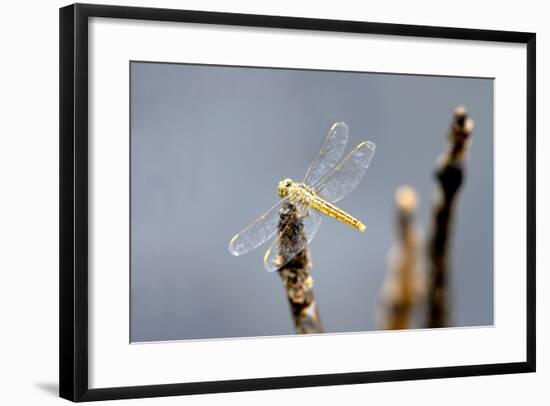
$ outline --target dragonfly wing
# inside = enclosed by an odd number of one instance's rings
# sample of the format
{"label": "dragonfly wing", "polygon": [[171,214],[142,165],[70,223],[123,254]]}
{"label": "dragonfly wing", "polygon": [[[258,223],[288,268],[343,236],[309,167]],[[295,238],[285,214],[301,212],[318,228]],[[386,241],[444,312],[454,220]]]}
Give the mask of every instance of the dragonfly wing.
{"label": "dragonfly wing", "polygon": [[229,244],[229,250],[231,254],[238,256],[246,253],[260,246],[266,241],[276,234],[279,220],[279,211],[289,202],[290,198],[285,198],[279,202],[261,216],[232,238]]}
{"label": "dragonfly wing", "polygon": [[321,196],[329,201],[336,202],[355,189],[361,180],[371,162],[375,152],[375,144],[369,141],[364,141],[357,146],[329,173],[322,178],[316,185],[312,185],[315,191]]}
{"label": "dragonfly wing", "polygon": [[348,140],[349,127],[343,122],[337,122],[331,126],[318,154],[314,159],[307,170],[304,182],[308,185],[314,184],[326,174],[337,164],[343,153]]}
{"label": "dragonfly wing", "polygon": [[[277,236],[267,250],[264,256],[264,266],[270,272],[276,271],[288,263],[307,247],[314,237],[322,221],[322,215],[314,209],[296,202],[291,202],[297,209],[296,218],[285,220],[284,216],[280,219],[287,224],[282,224],[283,228],[277,234]],[[288,213],[293,209],[287,206],[284,210]]]}

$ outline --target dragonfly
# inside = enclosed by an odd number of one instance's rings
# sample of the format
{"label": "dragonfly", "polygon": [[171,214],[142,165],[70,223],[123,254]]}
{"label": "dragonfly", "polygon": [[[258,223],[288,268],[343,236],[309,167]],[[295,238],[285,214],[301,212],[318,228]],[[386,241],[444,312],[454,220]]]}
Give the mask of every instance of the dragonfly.
{"label": "dragonfly", "polygon": [[[373,142],[363,141],[350,151],[347,156],[340,161],[348,141],[349,128],[345,122],[337,122],[331,126],[322,144],[319,152],[311,163],[302,182],[297,182],[289,178],[284,179],[277,184],[277,192],[281,200],[231,239],[229,245],[229,250],[232,255],[239,256],[257,248],[273,237],[274,239],[264,255],[264,265],[267,271],[273,272],[285,265],[303,250],[313,239],[319,228],[324,214],[336,219],[362,232],[366,231],[366,225],[334,204],[355,189],[363,177],[374,155],[376,147]],[[295,209],[303,225],[302,229],[305,237],[296,242],[291,248],[285,247],[285,256],[281,256],[281,238],[285,231],[279,229],[281,213],[289,205]]]}

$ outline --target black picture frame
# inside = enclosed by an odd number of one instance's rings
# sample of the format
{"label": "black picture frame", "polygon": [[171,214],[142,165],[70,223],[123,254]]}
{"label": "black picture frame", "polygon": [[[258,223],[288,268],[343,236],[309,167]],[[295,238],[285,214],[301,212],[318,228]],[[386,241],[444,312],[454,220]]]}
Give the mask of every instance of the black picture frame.
{"label": "black picture frame", "polygon": [[[138,398],[269,389],[307,387],[348,384],[532,372],[536,370],[536,264],[536,171],[536,34],[531,33],[349,21],[163,9],[81,4],[73,4],[60,9],[60,278],[60,360],[60,397],[77,402],[113,399]],[[526,44],[527,54],[526,77],[527,83],[527,253],[526,354],[523,362],[347,373],[301,376],[286,376],[267,378],[90,389],[88,382],[88,22],[91,17],[143,20],[307,30],[481,41],[488,41]]]}

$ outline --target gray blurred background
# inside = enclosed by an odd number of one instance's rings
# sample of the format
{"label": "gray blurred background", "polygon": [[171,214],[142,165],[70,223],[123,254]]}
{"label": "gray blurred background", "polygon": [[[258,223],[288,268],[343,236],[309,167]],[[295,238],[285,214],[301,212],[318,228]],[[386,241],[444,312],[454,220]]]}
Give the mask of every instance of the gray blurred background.
{"label": "gray blurred background", "polygon": [[311,245],[315,293],[326,332],[351,332],[377,329],[376,318],[380,302],[380,290],[386,277],[388,252],[395,240],[394,192],[399,185],[408,184],[415,188],[421,198],[416,221],[423,234],[429,231],[435,160],[447,146],[447,136],[453,108],[463,103],[476,123],[464,187],[458,202],[453,243],[452,298],[452,323],[455,327],[493,324],[493,79],[207,66],[132,62],[131,71],[131,341],[145,341],[282,335],[295,334],[280,276],[264,271],[262,258],[265,246],[239,258],[231,256],[227,247],[231,237],[277,202],[276,183],[285,176],[301,180],[333,121],[345,121],[350,127],[349,149],[365,139],[375,142],[378,149],[364,179],[355,191],[339,202],[339,206],[364,222],[369,230],[364,234],[327,217]]}

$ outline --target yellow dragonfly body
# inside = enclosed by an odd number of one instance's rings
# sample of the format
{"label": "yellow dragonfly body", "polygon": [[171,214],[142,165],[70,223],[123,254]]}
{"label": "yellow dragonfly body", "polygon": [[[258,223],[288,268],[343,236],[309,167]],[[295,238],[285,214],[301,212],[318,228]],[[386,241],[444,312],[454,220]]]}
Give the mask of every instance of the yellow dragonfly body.
{"label": "yellow dragonfly body", "polygon": [[[363,232],[367,229],[363,223],[334,204],[353,190],[358,185],[370,163],[375,152],[375,144],[369,141],[364,141],[357,145],[344,159],[340,161],[348,139],[348,126],[341,121],[331,126],[319,152],[310,165],[303,182],[296,182],[288,178],[278,183],[277,190],[281,200],[269,210],[232,238],[229,244],[229,250],[231,254],[238,256],[253,250],[274,236],[274,241],[269,247],[264,257],[264,265],[268,271],[275,271],[285,264],[307,246],[317,232],[324,213]],[[303,231],[306,238],[301,242],[293,247],[295,252],[285,251],[285,259],[278,255],[281,236],[284,231],[280,230],[277,236],[280,213],[287,205],[293,205],[297,210],[303,225]]]}
{"label": "yellow dragonfly body", "polygon": [[299,183],[295,182],[291,179],[287,178],[280,182],[277,189],[279,196],[283,198],[288,197],[302,204],[305,204],[327,215],[345,223],[363,232],[366,231],[366,226],[357,219],[338,207],[322,198],[315,192],[313,188],[309,187],[303,183]]}

